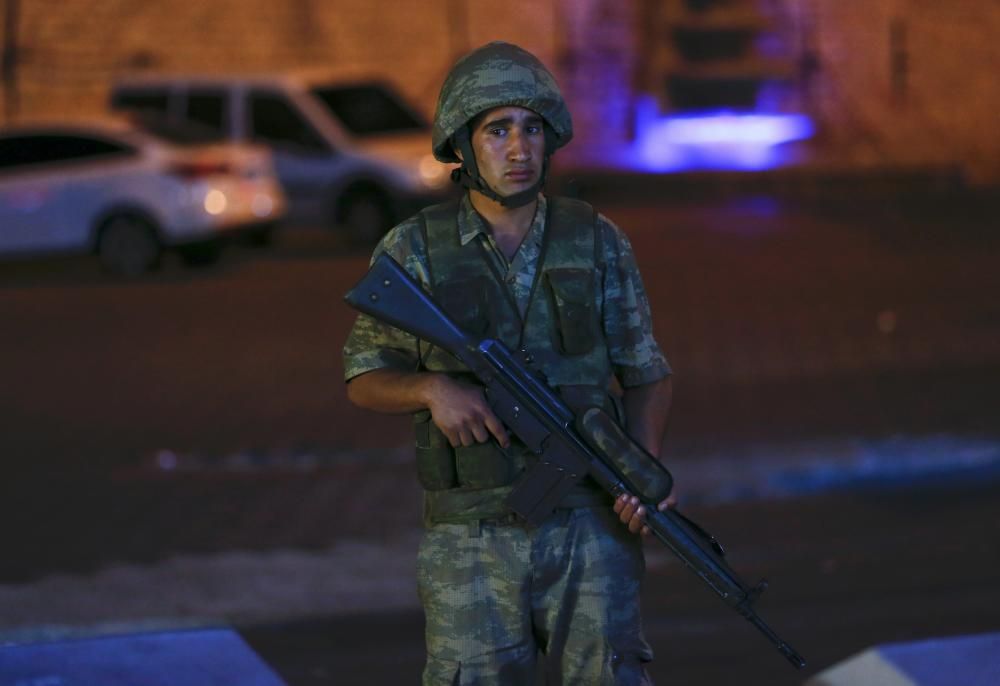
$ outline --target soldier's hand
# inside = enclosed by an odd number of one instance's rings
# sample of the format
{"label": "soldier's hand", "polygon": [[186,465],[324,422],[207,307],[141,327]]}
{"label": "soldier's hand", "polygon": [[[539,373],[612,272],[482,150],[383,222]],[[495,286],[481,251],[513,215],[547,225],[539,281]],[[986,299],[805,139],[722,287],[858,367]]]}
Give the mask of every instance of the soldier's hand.
{"label": "soldier's hand", "polygon": [[428,391],[427,404],[434,422],[445,435],[453,447],[467,446],[488,441],[491,434],[502,447],[507,447],[510,441],[506,429],[487,403],[481,387],[457,381],[444,375],[436,375],[433,383]]}
{"label": "soldier's hand", "polygon": [[[640,533],[647,536],[650,532],[649,528],[645,523],[646,507],[640,503],[639,499],[626,493],[618,497],[615,502],[613,508],[622,523],[626,525],[631,533]],[[657,505],[657,510],[662,512],[669,508],[675,507],[678,501],[675,488],[668,497]]]}

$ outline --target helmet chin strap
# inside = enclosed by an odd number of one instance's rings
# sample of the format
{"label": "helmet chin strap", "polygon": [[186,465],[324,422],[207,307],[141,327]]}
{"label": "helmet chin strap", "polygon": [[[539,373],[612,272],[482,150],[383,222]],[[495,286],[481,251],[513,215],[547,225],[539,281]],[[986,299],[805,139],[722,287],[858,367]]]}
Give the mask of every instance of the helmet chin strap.
{"label": "helmet chin strap", "polygon": [[467,128],[463,127],[455,134],[453,142],[461,152],[462,166],[453,170],[451,174],[452,181],[458,183],[464,188],[479,192],[494,201],[507,208],[517,208],[528,204],[537,198],[538,193],[544,185],[548,168],[549,157],[547,151],[538,181],[529,188],[507,196],[502,196],[489,186],[485,180],[479,175],[478,167]]}

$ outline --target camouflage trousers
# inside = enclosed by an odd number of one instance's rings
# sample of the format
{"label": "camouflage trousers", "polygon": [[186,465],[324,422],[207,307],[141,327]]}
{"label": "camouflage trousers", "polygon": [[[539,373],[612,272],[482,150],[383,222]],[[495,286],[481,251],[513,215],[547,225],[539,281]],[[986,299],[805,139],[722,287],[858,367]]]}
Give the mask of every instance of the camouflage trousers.
{"label": "camouflage trousers", "polygon": [[418,588],[425,612],[427,659],[423,676],[423,686],[483,685],[488,684],[525,686],[535,683],[541,653],[546,684],[651,686],[643,664],[653,659],[651,651],[642,634],[638,594],[644,565],[640,537],[628,533],[608,506],[558,511],[537,529],[516,523],[476,522],[469,524],[437,524],[426,530],[418,556]]}

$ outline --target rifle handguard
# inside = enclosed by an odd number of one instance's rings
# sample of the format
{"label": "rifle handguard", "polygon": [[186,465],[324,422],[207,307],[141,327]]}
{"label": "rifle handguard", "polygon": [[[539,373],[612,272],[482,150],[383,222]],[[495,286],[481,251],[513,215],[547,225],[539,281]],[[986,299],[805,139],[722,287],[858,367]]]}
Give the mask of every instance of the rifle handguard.
{"label": "rifle handguard", "polygon": [[593,407],[578,416],[575,422],[577,430],[590,447],[607,458],[631,493],[646,502],[658,504],[668,497],[672,489],[673,481],[672,476],[662,463],[628,436],[607,412],[600,408]]}

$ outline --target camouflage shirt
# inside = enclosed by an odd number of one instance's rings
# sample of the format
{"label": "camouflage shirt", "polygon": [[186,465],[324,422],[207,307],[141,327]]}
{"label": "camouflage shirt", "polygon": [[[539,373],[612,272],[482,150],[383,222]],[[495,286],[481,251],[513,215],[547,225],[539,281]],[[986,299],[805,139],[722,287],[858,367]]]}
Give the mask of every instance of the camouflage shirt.
{"label": "camouflage shirt", "polygon": [[[604,333],[614,373],[624,387],[637,386],[657,381],[671,373],[669,365],[653,337],[650,310],[629,240],[617,226],[601,214],[597,217],[603,251],[602,298],[601,309]],[[474,209],[467,193],[460,203],[457,219],[461,242],[482,241],[522,313],[526,311],[539,259],[545,227],[547,200],[540,196],[533,223],[513,258],[508,261],[493,239],[486,223]],[[417,371],[422,344],[415,337],[363,314],[359,314],[345,345],[343,353],[346,380],[381,367],[402,371]],[[431,282],[419,216],[415,216],[400,224],[387,234],[378,245],[374,254],[386,251],[429,291]]]}

